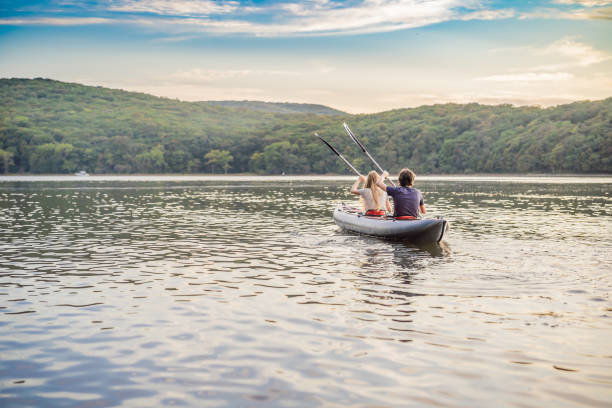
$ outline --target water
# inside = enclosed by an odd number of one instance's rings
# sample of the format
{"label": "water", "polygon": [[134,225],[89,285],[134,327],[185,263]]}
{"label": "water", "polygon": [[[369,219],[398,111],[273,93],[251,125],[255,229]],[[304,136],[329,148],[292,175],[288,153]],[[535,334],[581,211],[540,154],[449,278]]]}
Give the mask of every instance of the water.
{"label": "water", "polygon": [[331,219],[333,203],[354,201],[348,190],[353,178],[165,177],[66,177],[3,177],[0,182],[0,405],[4,407],[183,406],[212,407],[467,407],[511,406],[522,407],[609,407],[612,403],[612,262],[610,178],[520,178],[418,177],[430,215],[444,215],[451,223],[450,233],[442,244],[422,248],[339,231]]}

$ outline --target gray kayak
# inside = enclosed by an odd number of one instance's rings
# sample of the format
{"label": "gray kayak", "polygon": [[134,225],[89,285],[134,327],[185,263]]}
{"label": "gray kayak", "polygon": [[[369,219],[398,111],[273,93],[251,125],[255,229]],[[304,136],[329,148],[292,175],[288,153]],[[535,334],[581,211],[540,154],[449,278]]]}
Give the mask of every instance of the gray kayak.
{"label": "gray kayak", "polygon": [[371,235],[391,239],[404,240],[422,244],[435,243],[440,242],[449,229],[449,223],[442,218],[415,219],[413,220],[397,220],[392,217],[386,217],[366,216],[356,208],[340,205],[334,210],[333,217],[337,225],[346,230],[362,234]]}

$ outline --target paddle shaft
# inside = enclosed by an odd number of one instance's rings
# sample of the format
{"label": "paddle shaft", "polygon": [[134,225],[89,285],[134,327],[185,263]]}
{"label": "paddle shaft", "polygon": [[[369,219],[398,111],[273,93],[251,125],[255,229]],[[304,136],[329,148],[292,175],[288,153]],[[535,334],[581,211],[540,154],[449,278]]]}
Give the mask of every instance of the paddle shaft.
{"label": "paddle shaft", "polygon": [[[365,147],[359,140],[357,137],[351,130],[346,123],[342,123],[346,131],[351,138],[358,146],[368,157],[381,172],[381,173],[385,171],[382,168],[370,154]],[[392,180],[389,179],[389,181],[395,188],[395,185]]]}
{"label": "paddle shaft", "polygon": [[324,143],[339,157],[359,176],[362,176],[360,172],[346,159],[330,144],[321,137],[316,133],[314,134]]}

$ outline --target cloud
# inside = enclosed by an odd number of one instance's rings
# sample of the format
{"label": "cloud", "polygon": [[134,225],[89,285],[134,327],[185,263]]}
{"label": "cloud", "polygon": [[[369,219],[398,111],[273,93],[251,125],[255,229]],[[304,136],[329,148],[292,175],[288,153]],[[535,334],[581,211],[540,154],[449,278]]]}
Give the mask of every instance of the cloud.
{"label": "cloud", "polygon": [[499,75],[495,75],[477,78],[475,80],[481,81],[502,82],[529,82],[552,81],[560,81],[572,79],[573,75],[565,72],[549,73],[540,73],[529,72],[525,73],[505,74]]}
{"label": "cloud", "polygon": [[599,50],[588,44],[578,41],[571,37],[564,37],[546,46],[537,48],[530,46],[510,47],[490,49],[489,52],[499,54],[513,54],[518,56],[529,57],[528,59],[539,58],[543,58],[555,62],[549,64],[533,66],[527,69],[521,67],[520,71],[539,72],[545,71],[556,72],[587,67],[610,60],[612,59],[612,54]]}
{"label": "cloud", "polygon": [[188,83],[207,83],[225,79],[234,78],[240,76],[248,75],[251,71],[247,70],[228,70],[200,69],[183,70],[168,75],[167,79],[177,82]]}
{"label": "cloud", "polygon": [[564,37],[543,48],[522,47],[511,51],[537,57],[545,57],[546,59],[555,61],[556,63],[535,66],[516,72],[492,75],[476,78],[477,81],[500,82],[540,82],[563,81],[574,78],[574,73],[568,72],[579,68],[585,68],[612,59],[612,55],[596,49],[590,45],[580,42],[568,37]]}
{"label": "cloud", "polygon": [[393,1],[365,0],[361,4],[346,8],[323,7],[329,3],[320,3],[319,8],[315,7],[301,13],[303,18],[289,21],[285,28],[295,32],[308,33],[347,33],[354,34],[391,31],[428,25],[453,19],[457,16],[456,7],[476,5],[476,1],[436,0],[427,1],[415,0],[397,0]]}
{"label": "cloud", "polygon": [[482,10],[468,13],[458,18],[461,20],[491,20],[504,19],[511,18],[516,16],[516,11],[512,9],[500,9],[498,10]]}
{"label": "cloud", "polygon": [[426,26],[452,20],[471,20],[478,19],[487,20],[512,17],[514,10],[474,10],[481,6],[478,0],[461,1],[457,0],[366,0],[350,7],[339,7],[337,3],[322,0],[299,3],[288,3],[281,7],[290,13],[282,23],[261,24],[244,22],[227,27],[214,27],[213,30],[220,29],[226,33],[230,33],[235,30],[239,33],[262,36],[319,35],[344,35],[380,33]]}
{"label": "cloud", "polygon": [[220,100],[266,100],[270,99],[270,94],[269,90],[251,87],[238,87],[206,86],[195,86],[191,84],[185,84],[165,83],[154,82],[154,83],[128,87],[124,88],[131,91],[148,93],[159,96],[171,98],[179,98],[180,100],[191,101]]}
{"label": "cloud", "polygon": [[560,56],[570,60],[562,66],[568,67],[577,66],[584,67],[610,60],[612,56],[604,52],[598,50],[587,44],[581,43],[567,37],[559,40],[550,45],[541,51],[541,54],[548,56]]}
{"label": "cloud", "polygon": [[186,16],[220,14],[235,12],[240,4],[236,1],[217,2],[208,0],[112,0],[107,10],[136,13],[150,13],[162,15],[182,15]]}
{"label": "cloud", "polygon": [[609,8],[601,8],[593,11],[589,14],[589,18],[594,19],[612,20],[612,7],[607,7]]}
{"label": "cloud", "polygon": [[282,3],[277,7],[281,10],[283,10],[291,14],[299,16],[311,16],[323,12],[327,11],[334,8],[339,8],[339,4],[331,2],[327,0],[308,0],[300,2],[296,3]]}
{"label": "cloud", "polygon": [[588,7],[598,7],[603,6],[612,5],[612,0],[556,0],[552,2],[559,4],[574,5],[578,5]]}
{"label": "cloud", "polygon": [[359,4],[349,7],[338,7],[338,3],[334,3],[326,1],[318,1],[302,3],[290,3],[282,5],[282,9],[287,12],[284,16],[278,15],[274,22],[268,23],[262,23],[245,20],[231,20],[217,21],[194,19],[187,20],[176,23],[190,25],[212,33],[237,34],[248,34],[260,36],[321,35],[340,34],[359,34],[391,31],[428,25],[452,19],[455,15],[454,8],[459,6],[461,2],[457,0],[396,0],[392,1],[366,0]]}
{"label": "cloud", "polygon": [[8,18],[0,19],[0,25],[11,26],[37,25],[54,26],[69,26],[101,24],[111,24],[116,21],[112,19],[95,17],[35,17],[33,18]]}
{"label": "cloud", "polygon": [[[608,20],[612,19],[612,0],[554,0],[551,4],[551,7],[545,7],[523,12],[517,17],[520,19],[553,19],[574,20],[597,19],[604,19]],[[558,4],[562,7],[554,7],[552,4]]]}
{"label": "cloud", "polygon": [[[106,11],[105,19],[100,19],[99,23],[112,22],[131,25],[141,25],[180,35],[187,33],[200,33],[233,35],[276,36],[348,35],[355,34],[380,33],[425,26],[451,20],[469,20],[478,19],[487,20],[512,17],[515,13],[511,10],[491,10],[484,8],[482,0],[356,0],[348,3],[326,0],[317,0],[271,3],[260,6],[243,6],[238,1],[186,0],[109,0],[88,10],[83,6],[83,13],[89,12],[97,16]],[[3,19],[0,23],[13,25],[44,24],[46,20],[52,25],[74,25],[75,19],[54,10],[54,17]],[[104,11],[99,8],[106,4]]]}
{"label": "cloud", "polygon": [[297,76],[302,74],[294,71],[272,70],[254,70],[244,69],[240,70],[224,69],[205,69],[193,68],[195,69],[182,70],[175,72],[161,79],[177,83],[204,84],[211,84],[228,79],[239,78],[237,77],[268,76]]}
{"label": "cloud", "polygon": [[[572,4],[580,7],[576,9],[560,8],[537,9],[520,13],[513,9],[489,8],[490,3],[480,0],[354,0],[347,2],[324,0],[309,0],[286,2],[269,2],[262,5],[255,2],[242,3],[236,0],[217,1],[211,0],[101,0],[93,3],[65,2],[55,3],[54,9],[40,10],[47,15],[0,19],[0,25],[57,25],[116,24],[141,26],[187,39],[186,34],[239,35],[270,37],[348,35],[379,33],[415,28],[450,21],[544,18],[571,19],[612,19],[612,9],[596,8],[612,1],[594,0],[556,0],[557,4]],[[62,15],[75,7],[79,8],[81,17]]]}

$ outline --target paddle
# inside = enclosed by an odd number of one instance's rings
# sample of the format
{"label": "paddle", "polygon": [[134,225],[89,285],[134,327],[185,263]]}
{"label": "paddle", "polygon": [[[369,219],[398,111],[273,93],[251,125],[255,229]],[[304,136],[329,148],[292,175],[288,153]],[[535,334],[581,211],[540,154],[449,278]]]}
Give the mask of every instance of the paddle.
{"label": "paddle", "polygon": [[[345,121],[343,124],[344,128],[348,134],[351,138],[358,146],[370,159],[381,172],[381,174],[384,170],[382,168],[369,153],[365,147],[351,130],[346,123]],[[392,180],[389,179],[390,183],[395,187],[395,185]]]}
{"label": "paddle", "polygon": [[359,173],[360,172],[354,168],[348,161],[330,144],[321,137],[315,132],[314,134],[324,143],[339,157],[359,176],[363,176]]}

